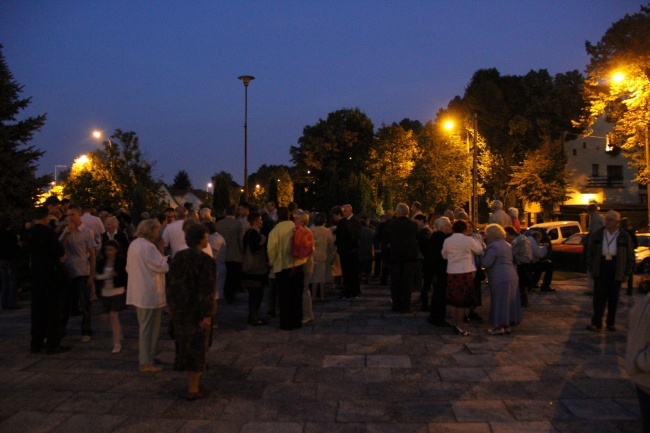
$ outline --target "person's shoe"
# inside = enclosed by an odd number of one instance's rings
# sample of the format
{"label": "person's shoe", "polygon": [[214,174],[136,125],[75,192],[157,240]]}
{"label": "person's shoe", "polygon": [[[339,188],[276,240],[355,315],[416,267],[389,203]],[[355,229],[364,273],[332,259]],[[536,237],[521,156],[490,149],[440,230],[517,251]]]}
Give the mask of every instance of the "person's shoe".
{"label": "person's shoe", "polygon": [[207,397],[209,395],[209,391],[208,389],[201,386],[200,386],[198,391],[194,393],[189,393],[189,391],[186,395],[186,400],[189,401],[193,401]]}
{"label": "person's shoe", "polygon": [[156,373],[164,370],[162,369],[164,368],[155,366],[152,364],[143,364],[139,366],[139,370],[140,372],[151,373]]}
{"label": "person's shoe", "polygon": [[91,340],[91,336],[89,335],[83,335],[81,338],[81,342],[84,343],[89,343]]}
{"label": "person's shoe", "polygon": [[53,355],[68,352],[72,349],[70,347],[64,346],[59,345],[59,346],[51,348],[47,348],[46,350],[46,354],[49,355]]}
{"label": "person's shoe", "polygon": [[113,354],[117,354],[121,352],[122,348],[121,344],[117,344],[113,346],[112,352]]}
{"label": "person's shoe", "polygon": [[555,289],[554,289],[549,286],[547,287],[542,287],[540,290],[540,292],[554,292],[557,290]]}
{"label": "person's shoe", "polygon": [[614,332],[616,332],[616,327],[612,325],[613,326],[606,326],[607,331]]}
{"label": "person's shoe", "polygon": [[302,324],[305,324],[313,322],[315,320],[312,318],[308,318],[310,319],[304,319],[302,320]]}
{"label": "person's shoe", "polygon": [[463,329],[458,327],[459,326],[455,326],[454,329],[455,333],[459,335],[465,336],[469,336],[472,334],[468,331]]}
{"label": "person's shoe", "polygon": [[503,327],[500,327],[498,328],[487,329],[488,336],[489,335],[503,335],[507,333]]}
{"label": "person's shoe", "polygon": [[602,330],[602,328],[594,325],[588,325],[586,328],[588,331],[600,333]]}

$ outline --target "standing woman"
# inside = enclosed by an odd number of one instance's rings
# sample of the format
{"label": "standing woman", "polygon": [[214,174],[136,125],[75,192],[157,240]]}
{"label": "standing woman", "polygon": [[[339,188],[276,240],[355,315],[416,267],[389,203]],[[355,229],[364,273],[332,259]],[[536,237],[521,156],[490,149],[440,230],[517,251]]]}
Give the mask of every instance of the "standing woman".
{"label": "standing woman", "polygon": [[141,372],[158,372],[163,369],[154,365],[154,356],[160,331],[162,312],[166,305],[165,284],[165,274],[169,269],[166,257],[162,255],[163,245],[160,241],[160,223],[153,219],[146,219],[139,224],[135,234],[136,238],[129,246],[126,269],[128,274],[127,304],[135,306],[137,310],[137,316],[140,327],[139,334],[139,368]]}
{"label": "standing woman", "polygon": [[332,271],[332,263],[334,262],[336,254],[336,249],[332,232],[324,226],[326,221],[326,215],[323,213],[316,213],[314,217],[314,226],[312,229],[314,244],[314,252],[312,256],[314,262],[313,271],[311,277],[311,295],[313,300],[320,292],[320,298],[323,302],[325,298],[325,287],[333,282]]}
{"label": "standing woman", "polygon": [[491,297],[490,316],[490,322],[493,327],[486,332],[491,335],[507,334],[511,332],[510,323],[518,324],[522,321],[521,302],[519,291],[519,278],[513,260],[512,248],[505,239],[507,234],[499,224],[490,224],[485,228],[488,244],[483,260],[483,264],[487,270]]}
{"label": "standing woman", "polygon": [[199,385],[200,378],[206,366],[206,356],[209,336],[211,329],[211,320],[215,307],[216,264],[213,259],[202,250],[208,246],[209,236],[209,230],[202,224],[197,224],[189,227],[185,233],[185,238],[188,248],[175,255],[170,271],[170,286],[168,292],[168,299],[171,316],[174,327],[174,336],[176,343],[176,356],[174,366],[175,371],[188,371],[188,386],[186,400],[191,401],[205,397],[209,391]]}
{"label": "standing woman", "polygon": [[108,314],[113,336],[113,348],[112,353],[116,354],[121,352],[122,329],[119,319],[119,312],[126,308],[126,292],[125,290],[127,282],[126,261],[121,251],[120,244],[115,240],[107,240],[102,244],[100,257],[97,262],[95,277],[96,290],[101,293],[101,299],[105,310]]}
{"label": "standing woman", "polygon": [[447,304],[451,306],[454,320],[454,329],[457,334],[465,336],[471,335],[469,331],[463,328],[464,324],[463,320],[467,310],[474,304],[474,279],[476,268],[474,261],[474,254],[483,255],[483,247],[471,236],[466,235],[467,225],[464,220],[456,220],[452,226],[452,235],[444,241],[441,256],[447,260],[447,279],[446,296]]}

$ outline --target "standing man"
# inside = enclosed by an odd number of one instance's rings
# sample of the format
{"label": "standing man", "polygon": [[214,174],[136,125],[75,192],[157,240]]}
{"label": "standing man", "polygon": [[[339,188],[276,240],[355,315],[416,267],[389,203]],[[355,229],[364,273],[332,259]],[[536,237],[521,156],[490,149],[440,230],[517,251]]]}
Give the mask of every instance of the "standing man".
{"label": "standing man", "polygon": [[422,210],[422,206],[420,202],[419,201],[415,201],[411,204],[411,208],[410,208],[412,215],[412,219],[415,219],[418,215],[422,215],[421,208]]}
{"label": "standing man", "polygon": [[630,237],[624,230],[620,230],[620,214],[610,209],[605,216],[605,226],[597,230],[594,234],[589,236],[587,247],[587,262],[588,268],[594,280],[593,313],[591,324],[586,328],[590,331],[599,333],[602,329],[602,321],[605,309],[607,307],[606,327],[608,331],[616,331],[615,323],[618,300],[621,284],[634,269],[635,261],[633,246]]}
{"label": "standing man", "polygon": [[492,213],[489,218],[489,224],[495,223],[501,225],[502,227],[513,226],[511,217],[505,212],[503,210],[503,203],[499,200],[495,200],[492,205]]}
{"label": "standing man", "polygon": [[345,299],[358,296],[359,279],[358,264],[358,242],[355,238],[354,228],[352,222],[344,217],[344,213],[341,206],[334,206],[331,211],[332,217],[336,225],[335,236],[335,244],[340,258],[343,283],[343,289],[339,297]]}
{"label": "standing man", "polygon": [[224,290],[226,302],[232,305],[235,301],[236,293],[241,287],[241,269],[244,250],[243,239],[246,230],[244,224],[234,217],[238,208],[234,205],[229,205],[226,210],[226,214],[224,218],[216,223],[216,231],[223,236],[226,242],[227,247],[225,260],[227,269]]}
{"label": "standing man", "polygon": [[55,354],[65,352],[70,348],[59,345],[65,332],[61,325],[63,317],[67,317],[67,304],[63,296],[64,290],[64,282],[60,267],[60,259],[64,253],[63,248],[59,242],[54,230],[49,225],[50,214],[47,207],[40,207],[35,210],[35,223],[29,231],[28,242],[32,298],[31,307],[31,336],[30,353],[39,353],[45,346],[46,354]]}
{"label": "standing man", "polygon": [[355,268],[349,271],[357,276],[351,281],[350,290],[350,296],[354,298],[359,297],[361,293],[360,286],[359,269],[360,271],[359,254],[359,250],[362,231],[362,226],[361,222],[353,213],[353,209],[350,204],[346,204],[341,207],[344,217],[349,221],[350,221],[353,232],[353,236],[352,241],[355,247],[349,258],[349,264]]}
{"label": "standing man", "polygon": [[605,225],[605,221],[603,217],[599,212],[599,208],[597,204],[591,202],[587,207],[587,211],[589,215],[590,219],[589,232],[590,236],[593,232],[594,233]]}
{"label": "standing man", "polygon": [[187,249],[188,247],[185,240],[185,233],[183,230],[183,225],[189,211],[183,206],[178,206],[175,210],[175,220],[172,222],[167,224],[162,234],[162,238],[164,242],[165,250],[169,249],[170,257],[172,258],[180,251]]}
{"label": "standing man", "polygon": [[81,220],[85,227],[89,228],[93,233],[95,242],[97,246],[95,251],[98,252],[101,246],[101,236],[105,233],[105,229],[103,221],[99,217],[92,215],[91,210],[93,209],[88,205],[84,207],[83,214]]}
{"label": "standing man", "polygon": [[418,265],[420,267],[422,276],[421,297],[421,311],[429,311],[429,298],[428,294],[433,282],[434,275],[433,260],[433,256],[430,239],[432,231],[427,223],[426,218],[422,213],[413,218],[418,226],[418,242],[419,246]]}
{"label": "standing man", "polygon": [[418,263],[418,224],[409,218],[409,208],[404,202],[397,205],[395,212],[396,217],[391,223],[389,227],[389,236],[391,248],[391,295],[393,304],[392,309],[398,312],[406,313],[410,312],[411,294],[415,279],[414,278]]}
{"label": "standing man", "polygon": [[94,279],[96,263],[96,244],[94,233],[82,223],[82,212],[79,206],[69,206],[67,213],[68,224],[59,239],[65,250],[65,264],[71,278],[71,303],[70,307],[74,309],[79,308],[82,316],[81,328],[82,342],[86,343],[90,341],[92,333],[91,324],[91,293],[94,286]]}
{"label": "standing man", "polygon": [[241,202],[238,207],[238,212],[237,219],[244,225],[244,229],[245,233],[249,228],[250,230],[250,225],[248,221],[248,217],[250,213],[250,204],[247,202]]}
{"label": "standing man", "polygon": [[268,217],[275,223],[279,222],[278,221],[278,218],[276,205],[274,201],[269,201],[266,206],[267,212]]}
{"label": "standing man", "polygon": [[448,217],[443,216],[434,221],[434,231],[430,238],[431,249],[434,265],[433,264],[434,273],[436,277],[433,289],[430,308],[430,315],[427,321],[435,326],[444,327],[449,327],[453,326],[446,322],[446,293],[447,267],[448,261],[441,255],[444,242],[452,233],[452,225]]}

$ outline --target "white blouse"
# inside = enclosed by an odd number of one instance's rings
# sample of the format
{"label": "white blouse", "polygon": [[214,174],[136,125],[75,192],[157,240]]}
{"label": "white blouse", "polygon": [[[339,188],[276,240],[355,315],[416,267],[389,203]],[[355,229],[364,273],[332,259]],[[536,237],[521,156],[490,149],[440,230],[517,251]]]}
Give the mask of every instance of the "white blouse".
{"label": "white blouse", "polygon": [[128,274],[127,293],[127,304],[135,306],[139,308],[160,308],[166,306],[165,283],[165,274],[169,269],[167,261],[167,257],[162,255],[153,243],[143,238],[137,238],[130,245],[128,250],[126,270]]}
{"label": "white blouse", "polygon": [[444,241],[441,254],[443,258],[448,259],[447,270],[447,274],[459,274],[473,272],[477,270],[474,262],[474,254],[483,255],[483,247],[478,241],[471,236],[467,236],[460,233],[455,233]]}

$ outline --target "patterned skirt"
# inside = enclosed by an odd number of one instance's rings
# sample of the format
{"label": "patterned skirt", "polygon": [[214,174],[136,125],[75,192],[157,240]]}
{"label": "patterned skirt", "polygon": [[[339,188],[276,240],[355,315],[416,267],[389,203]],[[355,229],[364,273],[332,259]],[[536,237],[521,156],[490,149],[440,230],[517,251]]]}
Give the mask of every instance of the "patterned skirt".
{"label": "patterned skirt", "polygon": [[475,301],[475,289],[474,272],[468,272],[470,273],[454,274],[447,273],[446,297],[447,305],[460,308],[468,308],[473,306]]}

